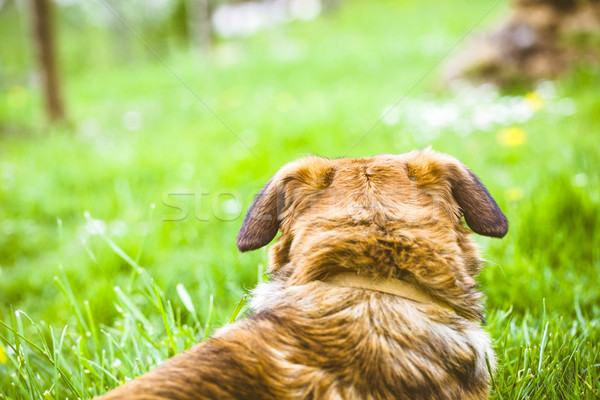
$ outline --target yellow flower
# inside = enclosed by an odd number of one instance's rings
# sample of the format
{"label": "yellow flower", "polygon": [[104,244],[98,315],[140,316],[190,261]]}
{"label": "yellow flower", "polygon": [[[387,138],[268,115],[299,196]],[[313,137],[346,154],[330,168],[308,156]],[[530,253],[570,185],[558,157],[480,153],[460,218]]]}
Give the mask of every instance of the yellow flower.
{"label": "yellow flower", "polygon": [[8,360],[7,356],[4,350],[0,344],[0,364],[5,364]]}
{"label": "yellow flower", "polygon": [[522,128],[518,127],[513,127],[509,128],[498,130],[497,139],[501,145],[514,147],[515,146],[519,146],[523,144],[526,140],[526,132]]}
{"label": "yellow flower", "polygon": [[544,107],[544,101],[542,97],[536,92],[531,92],[525,95],[525,99],[530,108],[534,111],[538,111]]}
{"label": "yellow flower", "polygon": [[518,187],[514,187],[507,190],[506,191],[506,196],[509,201],[517,201],[523,198],[524,194],[522,189]]}

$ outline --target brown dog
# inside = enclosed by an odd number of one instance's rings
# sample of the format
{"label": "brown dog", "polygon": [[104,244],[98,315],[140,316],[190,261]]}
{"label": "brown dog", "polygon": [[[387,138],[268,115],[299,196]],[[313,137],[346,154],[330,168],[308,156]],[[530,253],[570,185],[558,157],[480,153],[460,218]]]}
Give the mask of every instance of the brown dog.
{"label": "brown dog", "polygon": [[427,150],[419,152],[354,159],[330,159],[309,157],[285,166],[265,185],[248,212],[236,240],[241,251],[255,250],[268,244],[280,230],[282,235],[270,251],[270,282],[262,284],[254,291],[251,316],[219,330],[213,338],[175,357],[157,369],[105,395],[103,399],[486,399],[489,393],[490,371],[495,364],[489,338],[482,327],[482,300],[474,278],[481,266],[477,251],[469,236],[470,232],[461,222],[461,215],[475,233],[502,238],[508,230],[507,219],[477,177],[453,157]]}

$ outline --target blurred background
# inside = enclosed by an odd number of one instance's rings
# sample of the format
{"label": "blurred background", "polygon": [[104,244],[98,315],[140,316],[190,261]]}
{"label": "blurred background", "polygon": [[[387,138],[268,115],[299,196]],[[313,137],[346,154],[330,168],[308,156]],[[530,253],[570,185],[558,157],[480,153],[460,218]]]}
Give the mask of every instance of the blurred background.
{"label": "blurred background", "polygon": [[[0,345],[10,357],[15,310],[24,310],[32,320],[59,330],[67,324],[79,327],[83,306],[100,326],[117,327],[131,305],[153,323],[157,317],[145,291],[150,277],[181,323],[221,326],[226,323],[242,295],[264,277],[266,250],[240,255],[234,238],[252,198],[281,165],[308,154],[336,157],[399,153],[429,146],[459,158],[480,176],[509,218],[510,232],[504,240],[477,239],[488,262],[480,280],[488,296],[488,308],[538,320],[549,309],[568,320],[598,321],[600,261],[599,213],[600,77],[600,17],[598,1],[437,1],[297,0],[251,1],[185,0],[0,0],[0,322]],[[7,382],[13,370],[5,355],[0,370]]]}

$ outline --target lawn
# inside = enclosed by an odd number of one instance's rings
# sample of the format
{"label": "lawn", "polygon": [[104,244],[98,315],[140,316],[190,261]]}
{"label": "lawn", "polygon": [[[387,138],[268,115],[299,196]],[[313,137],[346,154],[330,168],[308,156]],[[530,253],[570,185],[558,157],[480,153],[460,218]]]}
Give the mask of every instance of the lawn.
{"label": "lawn", "polygon": [[492,1],[351,1],[342,4],[339,9],[309,22],[295,22],[263,31],[248,38],[219,41],[210,55],[191,54],[183,45],[144,35],[163,63],[126,29],[120,35],[131,51],[128,58],[114,48],[116,35],[61,17],[59,38],[70,124],[45,128],[36,86],[30,83],[31,62],[24,24],[12,11],[0,10],[0,37],[8,38],[0,53],[0,399],[87,399],[134,377],[206,337],[217,328],[244,315],[246,292],[265,277],[266,250],[239,254],[234,239],[253,196],[280,166],[309,153],[332,157],[400,153],[427,146],[456,156],[478,174],[510,219],[510,231],[503,240],[475,237],[487,262],[479,281],[487,296],[487,323],[499,360],[492,397],[496,399],[596,399],[600,397],[600,152],[600,69],[583,64],[563,79],[500,93],[489,87],[443,89],[439,84],[440,59],[472,28],[483,31],[506,13],[506,5]]}

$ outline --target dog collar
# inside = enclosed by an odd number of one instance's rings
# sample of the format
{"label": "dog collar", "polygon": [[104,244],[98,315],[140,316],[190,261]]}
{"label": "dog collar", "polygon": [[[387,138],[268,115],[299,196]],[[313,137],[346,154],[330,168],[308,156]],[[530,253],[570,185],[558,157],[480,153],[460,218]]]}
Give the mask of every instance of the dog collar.
{"label": "dog collar", "polygon": [[394,295],[400,297],[420,303],[425,304],[433,304],[456,313],[453,307],[446,302],[441,301],[434,298],[427,293],[410,283],[406,281],[391,278],[383,279],[375,278],[371,276],[361,275],[351,272],[345,272],[334,275],[326,281],[340,286],[372,290]]}

